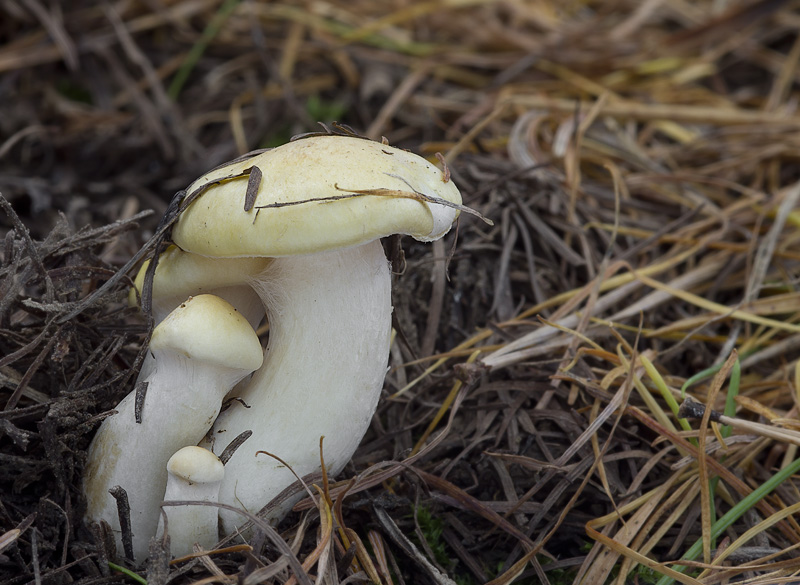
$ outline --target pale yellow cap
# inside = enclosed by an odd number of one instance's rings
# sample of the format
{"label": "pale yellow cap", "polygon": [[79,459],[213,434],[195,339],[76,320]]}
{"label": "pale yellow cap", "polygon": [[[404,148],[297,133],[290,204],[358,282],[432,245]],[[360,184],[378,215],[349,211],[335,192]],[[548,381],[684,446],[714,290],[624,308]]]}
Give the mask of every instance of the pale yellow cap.
{"label": "pale yellow cap", "polygon": [[[216,290],[222,287],[240,285],[251,275],[257,275],[269,265],[270,260],[266,258],[239,258],[235,260],[225,260],[186,253],[176,246],[170,246],[159,255],[159,260],[153,282],[153,295],[155,299],[178,295],[185,299],[185,291],[194,291],[197,295]],[[129,302],[131,306],[137,306],[136,290],[141,294],[146,273],[151,261],[147,260],[142,265],[134,281],[134,286],[129,293]]]}
{"label": "pale yellow cap", "polygon": [[[172,232],[173,241],[182,249],[198,254],[215,257],[288,256],[354,246],[394,234],[406,234],[423,241],[436,240],[447,232],[458,214],[456,208],[431,201],[461,205],[461,195],[451,180],[446,182],[441,170],[420,156],[373,141],[348,136],[330,135],[299,139],[251,158],[215,170],[198,179],[187,190],[187,194],[202,186],[257,166],[263,174],[253,208],[244,212],[248,177],[242,177],[212,185],[182,213]],[[284,206],[257,209],[272,204],[289,204]]]}
{"label": "pale yellow cap", "polygon": [[214,295],[204,294],[189,298],[171,313],[154,329],[150,345],[150,350],[170,350],[184,355],[189,358],[207,364],[211,364],[232,369],[254,371],[260,367],[263,361],[263,352],[256,333],[244,317],[226,301]]}
{"label": "pale yellow cap", "polygon": [[222,481],[224,474],[224,466],[218,457],[210,451],[204,448],[196,446],[188,446],[182,448],[172,455],[167,464],[167,472],[190,483],[214,483]]}

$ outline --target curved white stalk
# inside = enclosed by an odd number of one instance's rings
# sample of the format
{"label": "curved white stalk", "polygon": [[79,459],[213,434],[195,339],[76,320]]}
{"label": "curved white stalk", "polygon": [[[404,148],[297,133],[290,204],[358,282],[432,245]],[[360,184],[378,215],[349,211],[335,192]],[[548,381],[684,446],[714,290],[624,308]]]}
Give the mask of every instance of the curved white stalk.
{"label": "curved white stalk", "polygon": [[141,381],[148,382],[140,424],[135,421],[135,392],[131,392],[116,408],[117,413],[103,421],[89,449],[84,479],[84,490],[87,500],[87,519],[91,521],[105,520],[116,533],[119,551],[122,545],[116,502],[107,490],[118,485],[125,489],[129,501],[135,561],[140,562],[146,559],[149,539],[155,534],[159,516],[159,503],[163,496],[167,479],[166,465],[170,457],[181,447],[197,444],[209,430],[220,409],[222,399],[238,381],[261,365],[263,357],[257,335],[245,320],[229,303],[211,295],[201,295],[189,299],[169,315],[154,331],[150,345],[153,361]]}
{"label": "curved white stalk", "polygon": [[[270,324],[270,339],[264,364],[240,394],[247,408],[237,401],[219,416],[212,430],[213,450],[219,454],[241,431],[252,430],[253,434],[226,464],[226,473],[220,493],[220,501],[255,513],[296,479],[294,475],[274,458],[256,452],[263,450],[279,456],[300,476],[320,469],[319,436],[324,436],[324,458],[329,473],[336,475],[349,460],[367,429],[379,398],[387,368],[391,322],[390,270],[380,242],[374,241],[354,248],[310,255],[276,259],[254,284],[266,307]],[[223,530],[229,534],[242,520],[242,516],[221,510]],[[273,517],[281,517],[289,508],[275,510]]]}

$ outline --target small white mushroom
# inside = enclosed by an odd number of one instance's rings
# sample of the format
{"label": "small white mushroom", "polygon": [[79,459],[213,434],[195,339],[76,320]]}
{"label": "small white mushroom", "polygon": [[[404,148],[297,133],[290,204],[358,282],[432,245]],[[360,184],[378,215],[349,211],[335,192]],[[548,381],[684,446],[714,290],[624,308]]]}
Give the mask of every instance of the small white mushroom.
{"label": "small white mushroom", "polygon": [[116,408],[117,413],[103,421],[89,449],[84,479],[84,490],[87,500],[87,520],[92,521],[106,520],[117,534],[118,547],[121,551],[121,536],[116,501],[107,491],[115,486],[121,486],[128,494],[135,561],[142,562],[147,555],[149,540],[155,535],[159,517],[159,507],[167,482],[166,466],[170,457],[180,448],[199,443],[218,415],[223,398],[237,382],[260,366],[263,360],[262,349],[253,328],[229,303],[213,295],[191,297],[168,315],[154,330],[150,344],[151,362],[141,381],[148,382],[140,424],[135,421],[135,392],[131,392]]}
{"label": "small white mushroom", "polygon": [[[164,497],[164,501],[194,501],[217,502],[221,482],[224,476],[224,467],[220,459],[209,450],[195,446],[187,446],[176,452],[169,460],[167,467],[168,477]],[[178,506],[164,506],[172,556],[177,557],[192,554],[195,542],[208,551],[218,542],[218,511],[216,507],[197,505],[182,505]],[[163,516],[159,521],[158,535],[162,535],[164,531]]]}

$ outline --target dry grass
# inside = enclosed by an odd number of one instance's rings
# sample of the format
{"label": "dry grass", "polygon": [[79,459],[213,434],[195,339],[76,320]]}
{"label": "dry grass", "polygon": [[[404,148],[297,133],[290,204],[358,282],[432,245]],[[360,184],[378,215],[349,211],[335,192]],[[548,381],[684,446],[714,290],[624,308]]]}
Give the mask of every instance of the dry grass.
{"label": "dry grass", "polygon": [[[122,278],[91,306],[81,305],[151,234],[170,197],[209,167],[335,119],[431,157],[441,151],[468,204],[495,221],[493,227],[463,213],[456,233],[432,248],[405,241],[405,270],[396,280],[394,304],[398,327],[384,401],[352,464],[323,497],[301,503],[279,528],[281,542],[260,536],[187,561],[151,563],[147,583],[408,583],[670,583],[800,583],[800,465],[796,438],[800,425],[800,113],[800,3],[789,1],[579,0],[274,2],[215,0],[48,3],[28,0],[0,3],[0,190],[3,196],[0,307],[0,579],[5,583],[133,583],[101,536],[81,524],[80,471],[98,417],[128,391],[144,325],[123,303],[127,282]],[[678,405],[686,392],[710,408],[695,421],[678,417]]]}

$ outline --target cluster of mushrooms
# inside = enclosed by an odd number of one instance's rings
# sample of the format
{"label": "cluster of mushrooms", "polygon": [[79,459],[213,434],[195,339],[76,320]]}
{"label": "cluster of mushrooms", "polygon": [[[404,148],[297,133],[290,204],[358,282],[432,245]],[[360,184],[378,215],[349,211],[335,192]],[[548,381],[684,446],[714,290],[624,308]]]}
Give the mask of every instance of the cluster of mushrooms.
{"label": "cluster of mushrooms", "polygon": [[[122,546],[117,500],[112,494],[119,485],[128,496],[134,561],[146,560],[150,539],[163,533],[162,500],[210,501],[256,514],[299,477],[320,470],[320,438],[324,436],[323,457],[328,473],[339,474],[354,452],[374,415],[387,369],[391,326],[390,270],[379,238],[402,233],[423,241],[437,240],[449,230],[461,207],[461,196],[447,174],[416,154],[354,136],[314,135],[213,170],[193,183],[186,193],[202,191],[181,213],[171,233],[172,246],[160,254],[152,285],[153,334],[137,385],[147,382],[143,403],[132,391],[102,423],[90,447],[84,484],[88,522],[107,521]],[[164,506],[173,557],[191,553],[194,543],[207,549],[242,526],[247,519],[226,506]],[[219,457],[236,438],[248,431],[253,432],[223,465]],[[268,520],[278,521],[297,500],[269,507]],[[265,318],[269,325],[269,341],[264,351],[254,330]],[[261,182],[235,179],[255,172]],[[137,277],[137,289],[144,283],[146,264]]]}

